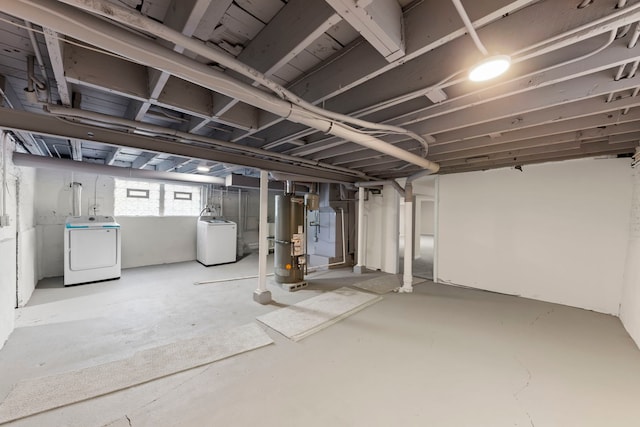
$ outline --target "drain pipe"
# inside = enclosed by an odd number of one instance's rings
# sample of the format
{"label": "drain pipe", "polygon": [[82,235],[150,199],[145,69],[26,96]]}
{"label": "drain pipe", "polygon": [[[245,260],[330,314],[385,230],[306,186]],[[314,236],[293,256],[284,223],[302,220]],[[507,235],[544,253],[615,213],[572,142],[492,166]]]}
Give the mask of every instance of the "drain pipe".
{"label": "drain pipe", "polygon": [[47,101],[50,101],[49,84],[49,80],[44,61],[37,41],[35,35],[34,30],[31,23],[27,19],[24,22],[29,35],[30,41],[35,54],[36,59],[42,76],[44,80],[45,91],[47,89]]}
{"label": "drain pipe", "polygon": [[286,119],[353,142],[365,147],[430,170],[435,173],[440,169],[438,164],[332,119],[318,115],[249,84],[243,83],[225,74],[197,61],[184,56],[143,37],[132,33],[72,7],[56,2],[41,0],[32,0],[29,5],[19,2],[3,2],[4,11],[14,16],[29,20],[75,38],[82,40],[122,56],[137,63],[142,63],[198,85],[223,94],[259,108],[264,109]]}

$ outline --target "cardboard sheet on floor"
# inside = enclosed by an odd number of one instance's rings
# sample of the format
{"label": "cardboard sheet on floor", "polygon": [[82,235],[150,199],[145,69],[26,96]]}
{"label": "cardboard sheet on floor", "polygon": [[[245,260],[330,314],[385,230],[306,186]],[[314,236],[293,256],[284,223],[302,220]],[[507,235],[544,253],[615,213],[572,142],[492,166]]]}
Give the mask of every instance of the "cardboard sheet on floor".
{"label": "cardboard sheet on floor", "polygon": [[249,324],[205,336],[183,340],[173,343],[141,351],[128,358],[61,374],[22,381],[16,384],[7,397],[0,405],[0,424],[110,393],[220,360],[273,343],[272,339],[256,324]]}
{"label": "cardboard sheet on floor", "polygon": [[371,292],[382,295],[392,291],[402,285],[402,278],[395,274],[387,274],[355,283],[352,286]]}
{"label": "cardboard sheet on floor", "polygon": [[374,295],[345,287],[319,295],[290,306],[259,316],[257,320],[275,330],[293,341],[298,341],[335,323],[381,300],[381,296]]}
{"label": "cardboard sheet on floor", "polygon": [[[352,286],[371,292],[382,295],[388,293],[401,286],[402,286],[402,275],[390,274],[381,276],[355,283]],[[426,279],[417,277],[413,277],[412,284],[413,285],[426,282]]]}

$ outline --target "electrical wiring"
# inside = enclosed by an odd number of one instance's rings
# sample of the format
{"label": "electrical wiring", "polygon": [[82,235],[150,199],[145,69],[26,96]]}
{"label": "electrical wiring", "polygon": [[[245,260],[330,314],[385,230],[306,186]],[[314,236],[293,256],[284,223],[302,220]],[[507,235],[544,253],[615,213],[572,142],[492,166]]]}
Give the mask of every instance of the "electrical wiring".
{"label": "electrical wiring", "polygon": [[[61,0],[61,2],[96,14],[119,23],[131,26],[136,29],[150,32],[156,36],[183,47],[253,80],[274,93],[280,98],[289,102],[296,106],[313,114],[315,119],[327,119],[369,129],[383,131],[389,133],[404,134],[418,141],[424,148],[426,153],[428,147],[426,140],[419,135],[409,130],[397,126],[375,123],[352,117],[347,115],[326,110],[309,103],[255,69],[242,63],[227,53],[215,51],[203,43],[169,28],[148,18],[140,13],[120,5],[109,3],[108,13],[96,6],[95,2],[89,5],[80,1]],[[351,128],[357,132],[357,128]]]}

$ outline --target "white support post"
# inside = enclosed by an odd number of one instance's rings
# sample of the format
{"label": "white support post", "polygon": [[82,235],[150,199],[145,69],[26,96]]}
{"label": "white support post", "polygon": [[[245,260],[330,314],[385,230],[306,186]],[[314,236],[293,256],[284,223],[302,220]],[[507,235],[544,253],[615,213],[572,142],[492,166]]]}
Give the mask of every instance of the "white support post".
{"label": "white support post", "polygon": [[357,263],[353,269],[354,273],[362,274],[366,271],[365,262],[365,234],[364,207],[365,191],[366,191],[364,187],[359,187],[358,192],[358,206],[357,243]]}
{"label": "white support post", "polygon": [[255,301],[261,304],[267,304],[272,301],[270,291],[267,290],[267,270],[268,242],[267,240],[268,232],[267,213],[268,209],[268,171],[260,170],[260,200],[259,223],[259,260],[258,283],[258,287],[254,292],[253,297]]}
{"label": "white support post", "polygon": [[405,202],[404,206],[405,212],[405,217],[404,221],[405,225],[404,235],[404,261],[403,284],[399,289],[399,292],[411,293],[413,290],[412,282],[413,282],[412,266],[413,262],[413,243],[412,239],[413,233],[413,197],[412,184],[408,181],[405,186]]}

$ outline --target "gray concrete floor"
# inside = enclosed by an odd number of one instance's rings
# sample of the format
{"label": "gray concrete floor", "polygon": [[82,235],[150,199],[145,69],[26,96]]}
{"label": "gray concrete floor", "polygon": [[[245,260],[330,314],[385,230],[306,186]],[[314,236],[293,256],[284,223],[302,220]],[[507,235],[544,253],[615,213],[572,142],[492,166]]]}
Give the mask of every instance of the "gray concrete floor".
{"label": "gray concrete floor", "polygon": [[[538,301],[429,283],[417,285],[413,294],[387,294],[380,302],[296,344],[267,329],[276,344],[202,367],[15,422],[16,426],[186,426],[634,426],[640,425],[640,352],[615,317]],[[254,321],[258,315],[364,278],[344,269],[316,274],[308,289],[289,294],[271,286],[276,303],[264,307],[251,301],[256,279],[196,286],[194,281],[251,274],[257,270],[257,258],[251,255],[237,263],[208,269],[194,262],[124,270],[122,280],[63,288],[60,278],[42,281],[28,306],[18,311],[18,327],[0,353],[0,400],[6,396],[15,381],[43,376],[123,358],[138,350]]]}

